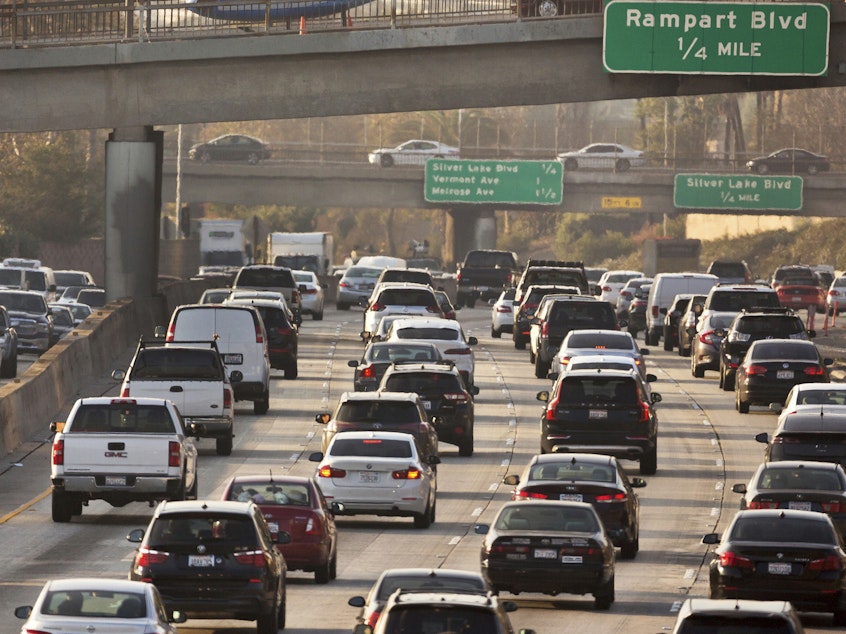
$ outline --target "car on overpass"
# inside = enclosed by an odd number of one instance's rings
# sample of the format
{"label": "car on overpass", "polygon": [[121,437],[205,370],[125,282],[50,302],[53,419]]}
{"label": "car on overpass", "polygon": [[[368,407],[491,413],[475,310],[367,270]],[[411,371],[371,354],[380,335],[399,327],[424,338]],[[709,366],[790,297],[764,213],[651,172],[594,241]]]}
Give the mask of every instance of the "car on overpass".
{"label": "car on overpass", "polygon": [[390,167],[396,165],[424,165],[429,158],[444,158],[459,159],[459,148],[447,145],[436,141],[414,139],[405,142],[393,148],[382,148],[371,151],[368,155],[369,163],[383,167]]}
{"label": "car on overpass", "polygon": [[631,167],[643,167],[646,163],[644,152],[632,148],[618,143],[594,143],[577,150],[557,154],[557,160],[563,164],[565,170],[572,171],[583,168],[596,168],[613,169],[619,172],[627,171]]}
{"label": "car on overpass", "polygon": [[812,175],[830,170],[830,162],[828,157],[811,152],[807,150],[796,148],[784,148],[765,156],[752,158],[746,164],[749,171],[761,174],[777,173],[782,174],[792,174],[805,173]]}
{"label": "car on overpass", "polygon": [[271,153],[271,148],[269,144],[252,136],[237,134],[229,134],[218,137],[207,142],[193,145],[189,151],[189,159],[205,163],[212,161],[244,161],[252,165],[258,164],[262,160],[270,159]]}

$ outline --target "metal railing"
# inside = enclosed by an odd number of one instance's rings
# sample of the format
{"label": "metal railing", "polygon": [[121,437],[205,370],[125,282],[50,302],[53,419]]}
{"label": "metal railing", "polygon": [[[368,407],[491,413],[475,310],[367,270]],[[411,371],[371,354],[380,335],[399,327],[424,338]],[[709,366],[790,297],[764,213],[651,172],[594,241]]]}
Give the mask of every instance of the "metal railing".
{"label": "metal railing", "polygon": [[[7,0],[0,7],[0,49],[132,41],[149,41],[267,34],[303,34],[314,31],[397,28],[415,26],[431,26],[494,21],[505,22],[536,18],[538,0],[271,0],[252,2],[229,0],[197,0],[189,2],[138,0],[43,2]],[[602,0],[558,0],[560,15],[602,14]]]}

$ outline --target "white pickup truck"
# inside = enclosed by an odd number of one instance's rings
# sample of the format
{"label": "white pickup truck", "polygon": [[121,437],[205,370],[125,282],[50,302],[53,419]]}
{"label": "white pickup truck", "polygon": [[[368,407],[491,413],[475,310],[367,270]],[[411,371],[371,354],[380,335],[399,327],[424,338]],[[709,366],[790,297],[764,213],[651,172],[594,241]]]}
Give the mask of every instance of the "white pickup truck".
{"label": "white pickup truck", "polygon": [[112,374],[113,379],[122,381],[120,393],[122,398],[135,398],[144,397],[165,398],[174,402],[186,425],[192,425],[198,437],[215,438],[217,455],[231,455],[233,443],[234,400],[231,381],[241,381],[244,375],[238,370],[232,371],[229,375],[214,341],[182,341],[178,343],[146,342],[142,339],[127,370],[115,370]]}
{"label": "white pickup truck", "polygon": [[66,422],[51,422],[51,431],[55,432],[52,448],[51,474],[52,492],[52,518],[54,522],[67,522],[92,500],[103,500],[119,508],[133,501],[147,501],[151,507],[161,500],[196,499],[198,483],[197,472],[197,450],[173,402],[159,398],[123,398],[97,397],[80,399],[75,403]]}

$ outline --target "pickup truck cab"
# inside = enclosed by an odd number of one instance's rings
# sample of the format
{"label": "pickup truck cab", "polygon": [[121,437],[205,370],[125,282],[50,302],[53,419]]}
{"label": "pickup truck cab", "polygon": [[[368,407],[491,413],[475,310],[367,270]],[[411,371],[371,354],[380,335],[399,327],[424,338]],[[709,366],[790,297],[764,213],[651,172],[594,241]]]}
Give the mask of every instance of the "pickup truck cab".
{"label": "pickup truck cab", "polygon": [[518,263],[516,254],[509,251],[487,250],[472,250],[467,252],[463,261],[459,266],[457,272],[457,284],[456,307],[467,306],[473,308],[477,299],[486,300],[493,299],[499,296],[503,289],[511,285],[514,277],[518,271]]}
{"label": "pickup truck cab", "polygon": [[118,508],[135,501],[147,501],[150,505],[163,500],[197,499],[197,450],[173,402],[162,398],[125,398],[96,397],[76,400],[66,421],[51,423],[50,428],[55,434],[52,446],[51,474],[52,494],[52,518],[54,522],[69,522],[74,515],[81,515],[83,506],[91,500],[103,500]]}
{"label": "pickup truck cab", "polygon": [[120,398],[133,398],[142,397],[165,398],[173,401],[186,424],[194,424],[199,437],[215,438],[217,455],[230,455],[232,450],[234,407],[233,389],[230,381],[235,382],[242,380],[243,374],[235,369],[228,374],[214,341],[192,341],[166,345],[162,342],[147,342],[142,339],[127,370],[115,370],[112,374],[113,379],[121,381]]}

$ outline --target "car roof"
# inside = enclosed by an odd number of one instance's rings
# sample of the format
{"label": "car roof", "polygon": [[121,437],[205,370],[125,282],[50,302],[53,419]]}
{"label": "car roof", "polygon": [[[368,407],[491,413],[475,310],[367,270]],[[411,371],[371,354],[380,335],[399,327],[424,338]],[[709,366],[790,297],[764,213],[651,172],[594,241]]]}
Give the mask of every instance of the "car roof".
{"label": "car roof", "polygon": [[437,604],[438,606],[449,605],[471,606],[476,608],[483,607],[489,607],[493,609],[495,606],[495,600],[493,596],[489,595],[449,592],[420,592],[416,591],[410,592],[398,590],[390,597],[388,605],[394,604]]}
{"label": "car roof", "polygon": [[591,453],[550,453],[546,454],[538,454],[533,457],[530,464],[561,463],[563,462],[580,463],[600,464],[605,465],[612,465],[616,464],[616,458],[608,455]]}
{"label": "car roof", "polygon": [[47,581],[50,591],[99,590],[105,590],[121,592],[143,593],[152,585],[142,581],[135,581],[124,579],[97,577],[75,577],[77,578],[53,579]]}
{"label": "car roof", "polygon": [[333,436],[331,441],[332,445],[338,439],[376,439],[406,441],[415,447],[415,439],[412,434],[404,432],[397,432],[377,430],[360,431],[356,430],[344,431]]}
{"label": "car roof", "polygon": [[728,616],[757,614],[762,615],[780,614],[785,615],[792,613],[794,609],[789,601],[764,601],[740,599],[717,599],[691,598],[685,600],[679,611],[679,619],[692,613],[699,614],[720,614]]}
{"label": "car roof", "polygon": [[88,397],[79,399],[80,405],[107,405],[125,403],[133,403],[139,405],[165,405],[169,402],[169,399],[153,397],[135,397],[129,398],[111,397],[107,396],[105,397]]}
{"label": "car roof", "polygon": [[306,485],[313,481],[310,477],[296,476],[284,474],[274,474],[269,472],[268,474],[238,475],[232,477],[230,482],[233,484],[240,483],[267,482],[272,482],[280,484],[301,484]]}
{"label": "car roof", "polygon": [[460,376],[459,372],[452,361],[446,360],[442,362],[422,362],[413,360],[409,362],[403,361],[395,362],[387,369],[386,374],[411,373],[424,371],[428,373],[436,372],[441,373]]}
{"label": "car roof", "polygon": [[846,433],[846,413],[836,413],[824,410],[824,406],[805,409],[782,416],[781,422],[775,433],[810,432],[821,432]]}
{"label": "car roof", "polygon": [[575,329],[566,334],[568,339],[570,335],[580,335],[584,334],[591,335],[611,335],[629,339],[634,339],[629,332],[612,329]]}
{"label": "car roof", "polygon": [[460,578],[481,579],[481,574],[477,572],[456,569],[442,568],[425,568],[412,567],[408,568],[392,568],[384,570],[379,579],[392,576],[404,576],[406,577],[418,575],[422,577],[431,577],[446,576]]}
{"label": "car roof", "polygon": [[249,515],[254,504],[250,502],[225,501],[205,499],[206,500],[165,501],[160,503],[156,510],[155,516],[178,513],[200,513],[204,512]]}
{"label": "car roof", "polygon": [[345,392],[340,395],[339,402],[370,401],[407,401],[416,402],[419,397],[417,393],[409,392],[386,392],[374,391],[372,392]]}
{"label": "car roof", "polygon": [[253,298],[241,297],[243,298],[228,299],[225,303],[226,305],[245,306],[253,306],[267,308],[276,308],[284,311],[287,307],[283,301],[266,298]]}
{"label": "car roof", "polygon": [[639,374],[634,369],[628,370],[624,370],[599,368],[593,369],[575,369],[561,375],[560,379],[565,379],[595,376],[611,377],[624,378],[628,377],[633,378],[639,378]]}
{"label": "car roof", "polygon": [[771,461],[762,463],[759,467],[760,470],[792,470],[800,468],[806,468],[819,469],[831,471],[838,471],[843,469],[838,463],[807,460],[784,460],[782,461]]}

